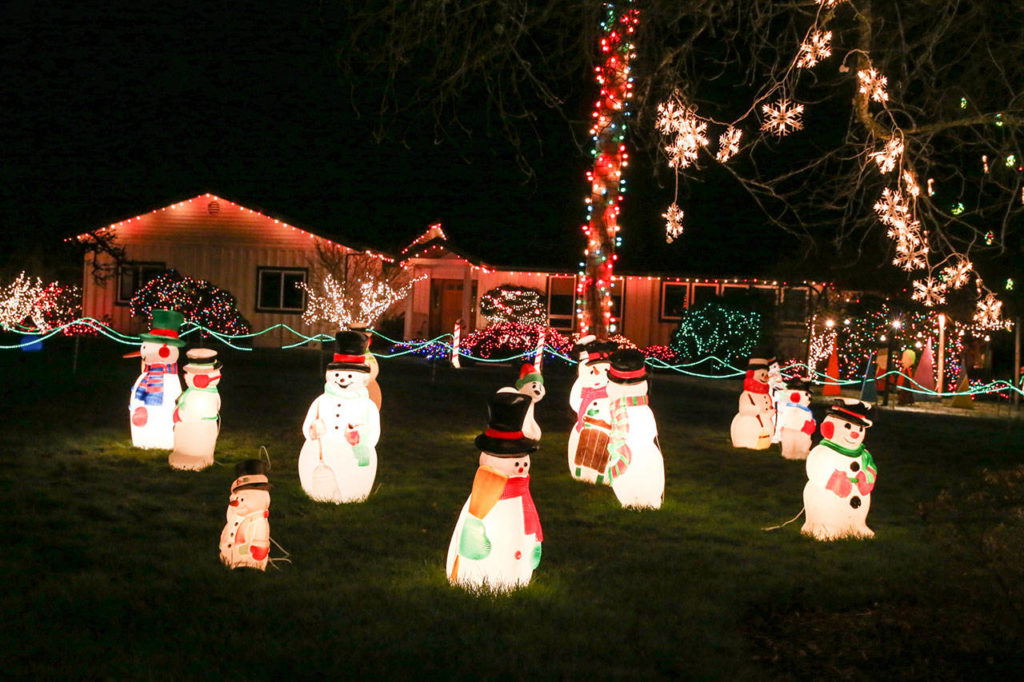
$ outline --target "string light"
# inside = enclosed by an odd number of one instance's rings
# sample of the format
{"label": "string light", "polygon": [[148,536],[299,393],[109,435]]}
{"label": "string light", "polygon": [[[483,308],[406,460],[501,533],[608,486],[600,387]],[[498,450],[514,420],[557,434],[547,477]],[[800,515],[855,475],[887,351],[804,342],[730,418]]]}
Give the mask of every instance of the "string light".
{"label": "string light", "polygon": [[188,321],[222,334],[233,335],[247,334],[250,330],[249,324],[239,311],[234,296],[229,292],[219,288],[207,281],[191,278],[171,269],[143,285],[130,299],[130,311],[132,316],[143,316],[150,320],[154,309],[174,310],[181,313]]}
{"label": "string light", "polygon": [[373,327],[392,305],[406,297],[411,291],[415,282],[426,277],[422,276],[397,286],[382,272],[378,277],[371,272],[365,272],[361,280],[339,281],[330,274],[324,276],[318,290],[302,282],[298,284],[306,294],[307,304],[302,316],[303,322],[311,325],[321,321],[327,322],[338,329],[348,329],[353,326]]}
{"label": "string light", "polygon": [[492,323],[511,322],[535,326],[547,324],[547,313],[542,295],[538,290],[520,286],[505,284],[488,291],[480,298],[480,312]]}
{"label": "string light", "polygon": [[41,279],[37,277],[33,279],[22,272],[9,284],[0,289],[0,325],[7,329],[16,330],[27,319],[31,316],[36,303],[42,295],[44,290]]}

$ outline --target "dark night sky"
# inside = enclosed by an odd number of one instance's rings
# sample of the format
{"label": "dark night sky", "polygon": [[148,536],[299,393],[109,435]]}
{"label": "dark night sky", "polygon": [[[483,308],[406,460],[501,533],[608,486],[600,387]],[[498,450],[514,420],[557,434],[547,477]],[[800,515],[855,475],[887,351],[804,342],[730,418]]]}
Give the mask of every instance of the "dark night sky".
{"label": "dark night sky", "polygon": [[[314,2],[290,2],[274,8],[258,3],[183,4],[22,2],[10,9],[0,33],[4,160],[0,170],[0,211],[5,251],[24,245],[26,235],[37,244],[55,244],[63,237],[208,191],[316,231],[380,248],[396,248],[439,220],[455,244],[492,262],[573,270],[580,257],[587,153],[574,145],[568,124],[553,112],[538,109],[544,154],[531,157],[538,178],[529,182],[516,171],[508,143],[480,132],[457,145],[435,144],[429,128],[407,136],[404,144],[371,142],[372,118],[357,116],[353,104],[371,104],[378,94],[369,86],[359,88],[354,96],[332,61],[339,37],[325,11],[342,12],[345,3],[327,11]],[[643,157],[637,155],[626,179],[632,190],[625,201],[623,262],[633,270],[707,274],[772,274],[775,257],[765,258],[765,248],[781,237],[727,182],[708,171],[699,199],[687,205],[689,229],[683,240],[666,247],[660,214],[671,199],[671,188],[658,188]],[[579,115],[589,112],[590,83],[580,83]]]}

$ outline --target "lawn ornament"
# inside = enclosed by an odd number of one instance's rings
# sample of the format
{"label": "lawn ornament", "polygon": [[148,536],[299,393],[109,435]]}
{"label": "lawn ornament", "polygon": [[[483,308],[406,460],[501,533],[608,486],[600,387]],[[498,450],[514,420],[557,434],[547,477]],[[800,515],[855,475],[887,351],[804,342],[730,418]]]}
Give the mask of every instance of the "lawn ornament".
{"label": "lawn ornament", "polygon": [[767,380],[768,376],[769,359],[766,354],[759,354],[749,359],[743,385],[743,390],[739,398],[738,411],[731,423],[731,438],[733,447],[761,450],[769,448],[775,425],[775,416]]}
{"label": "lawn ornament", "polygon": [[366,339],[366,354],[365,352],[366,364],[370,367],[369,380],[367,387],[368,397],[376,406],[379,413],[382,403],[382,396],[380,386],[377,380],[379,373],[379,364],[377,359],[369,349],[372,344],[372,334],[367,327],[351,327],[351,331],[356,331],[363,334]]}
{"label": "lawn ornament", "polygon": [[656,421],[649,406],[647,374],[645,368],[645,358],[639,350],[622,348],[611,355],[607,389],[611,415],[610,456],[607,472],[613,490],[622,507],[659,509],[664,499],[665,481],[664,460],[659,446]]}
{"label": "lawn ornament", "polygon": [[800,377],[791,380],[786,388],[779,393],[783,399],[778,417],[781,433],[782,456],[787,459],[807,459],[811,446],[811,436],[815,430],[816,424],[810,406],[812,393],[810,382]]}
{"label": "lawn ornament", "polygon": [[310,497],[318,501],[338,503],[361,502],[370,494],[377,470],[377,454],[375,448],[380,436],[379,413],[375,404],[369,399],[366,388],[371,370],[365,359],[366,337],[359,332],[345,331],[336,333],[336,352],[326,371],[324,393],[311,404],[301,429],[306,440],[299,454],[298,468],[301,485]]}
{"label": "lawn ornament", "polygon": [[125,358],[142,358],[142,372],[132,386],[129,401],[129,410],[133,445],[138,448],[171,450],[174,446],[173,417],[176,401],[182,391],[179,379],[177,362],[180,348],[185,345],[185,341],[179,338],[179,330],[185,319],[179,312],[166,310],[154,310],[151,331],[140,335],[141,343],[139,351],[124,355]]}
{"label": "lawn ornament", "polygon": [[218,387],[221,377],[221,365],[215,350],[204,348],[190,349],[186,354],[189,361],[183,368],[187,388],[178,399],[173,415],[174,431],[174,449],[169,457],[169,464],[174,468],[184,470],[201,470],[213,464],[215,448],[220,428],[219,410],[221,403]]}
{"label": "lawn ornament", "polygon": [[840,397],[834,401],[821,425],[822,441],[810,451],[806,463],[808,480],[803,494],[806,519],[801,532],[818,540],[832,540],[847,537],[870,538],[875,533],[865,524],[871,501],[871,493],[876,482],[877,468],[871,455],[864,446],[864,435],[872,423],[873,407],[858,400]]}
{"label": "lawn ornament", "polygon": [[539,441],[542,434],[541,428],[535,419],[534,412],[535,405],[545,397],[546,391],[543,376],[532,364],[524,364],[521,369],[519,378],[515,383],[516,390],[530,398],[531,402],[526,413],[523,428],[524,435],[528,438]]}
{"label": "lawn ornament", "polygon": [[577,346],[579,362],[577,369],[578,375],[570,391],[569,403],[577,418],[568,440],[568,464],[570,472],[574,479],[590,483],[608,483],[605,473],[608,461],[608,442],[611,425],[607,387],[611,353],[617,349],[617,344],[606,341],[597,341],[593,335],[581,338]]}
{"label": "lawn ornament", "polygon": [[526,395],[508,392],[497,392],[488,401],[488,428],[474,441],[481,454],[471,493],[461,511],[452,536],[446,560],[446,572],[450,583],[472,590],[508,591],[528,584],[541,558],[542,528],[529,488],[530,454],[538,449],[538,442],[525,436],[522,431],[523,421],[531,402]]}
{"label": "lawn ornament", "polygon": [[771,443],[781,443],[781,421],[779,418],[781,403],[785,402],[784,397],[784,392],[786,388],[786,384],[782,377],[780,364],[775,357],[769,359],[768,375],[767,380],[769,388],[769,394],[772,399],[772,406],[775,418],[775,427],[772,434]]}
{"label": "lawn ornament", "polygon": [[269,560],[270,541],[269,512],[271,487],[266,474],[266,466],[262,461],[252,459],[239,462],[236,466],[236,478],[231,486],[231,493],[226,513],[226,523],[222,531],[219,542],[220,560],[229,568],[249,567],[264,571]]}

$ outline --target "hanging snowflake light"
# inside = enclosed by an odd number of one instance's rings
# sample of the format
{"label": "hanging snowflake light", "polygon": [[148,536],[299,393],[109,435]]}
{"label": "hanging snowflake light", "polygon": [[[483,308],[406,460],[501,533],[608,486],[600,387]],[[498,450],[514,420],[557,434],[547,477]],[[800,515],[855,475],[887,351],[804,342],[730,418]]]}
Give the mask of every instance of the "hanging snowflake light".
{"label": "hanging snowflake light", "polygon": [[905,229],[910,217],[910,207],[900,191],[884,187],[881,199],[873,207],[882,223],[900,229]]}
{"label": "hanging snowflake light", "polygon": [[818,4],[822,5],[824,8],[829,9],[833,8],[845,0],[816,0]]}
{"label": "hanging snowflake light", "polygon": [[928,251],[926,247],[916,247],[912,246],[908,243],[897,243],[896,255],[893,260],[893,264],[908,272],[921,269],[927,266],[927,260],[926,258]]}
{"label": "hanging snowflake light", "polygon": [[793,103],[788,98],[784,98],[772,105],[766,104],[761,107],[764,117],[761,129],[780,137],[785,136],[791,132],[803,129],[803,124],[801,119],[804,109],[803,105]]}
{"label": "hanging snowflake light", "polygon": [[672,143],[664,149],[669,157],[669,166],[678,169],[686,168],[696,161],[700,148],[708,145],[710,140],[706,137],[707,123],[695,115],[695,108],[678,105],[670,101],[659,105],[658,111],[657,128],[664,134],[672,136]]}
{"label": "hanging snowflake light", "polygon": [[997,299],[994,294],[989,293],[983,298],[978,301],[976,311],[973,318],[976,325],[981,328],[986,329],[994,329],[1004,327],[1001,317],[1001,310],[1002,302]]}
{"label": "hanging snowflake light", "polygon": [[800,45],[799,54],[796,63],[796,68],[809,68],[814,66],[820,61],[825,59],[831,56],[831,46],[832,32],[815,31]]}
{"label": "hanging snowflake light", "polygon": [[961,256],[957,262],[944,268],[942,274],[948,289],[957,289],[966,285],[973,270],[972,262]]}
{"label": "hanging snowflake light", "polygon": [[888,101],[888,95],[886,91],[887,78],[879,73],[873,68],[868,68],[870,69],[858,71],[858,78],[860,81],[860,93],[869,95],[872,100],[882,103]]}
{"label": "hanging snowflake light", "polygon": [[895,136],[886,142],[885,148],[881,151],[872,153],[871,157],[878,165],[881,173],[886,174],[894,170],[904,150],[903,141]]}
{"label": "hanging snowflake light", "polygon": [[730,126],[725,133],[719,137],[719,148],[715,158],[720,162],[724,163],[739,151],[739,144],[742,134],[740,129]]}
{"label": "hanging snowflake light", "polygon": [[666,242],[671,243],[683,233],[683,222],[684,212],[679,208],[677,204],[673,203],[668,208],[666,212],[661,216],[666,219]]}
{"label": "hanging snowflake light", "polygon": [[914,280],[913,285],[914,291],[912,295],[912,299],[920,302],[929,307],[936,305],[945,303],[945,295],[946,288],[944,283],[929,276],[921,280]]}
{"label": "hanging snowflake light", "polygon": [[915,198],[920,195],[920,188],[915,179],[913,174],[907,170],[903,170],[902,177],[908,193]]}

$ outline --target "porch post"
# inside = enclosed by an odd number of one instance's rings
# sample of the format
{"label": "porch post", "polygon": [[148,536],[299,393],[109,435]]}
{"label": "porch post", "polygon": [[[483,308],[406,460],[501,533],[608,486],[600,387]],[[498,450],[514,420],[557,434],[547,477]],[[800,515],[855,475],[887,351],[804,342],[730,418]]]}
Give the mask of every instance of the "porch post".
{"label": "porch post", "polygon": [[462,311],[462,330],[465,335],[473,331],[475,327],[475,320],[471,318],[472,296],[472,266],[467,263],[464,273]]}

